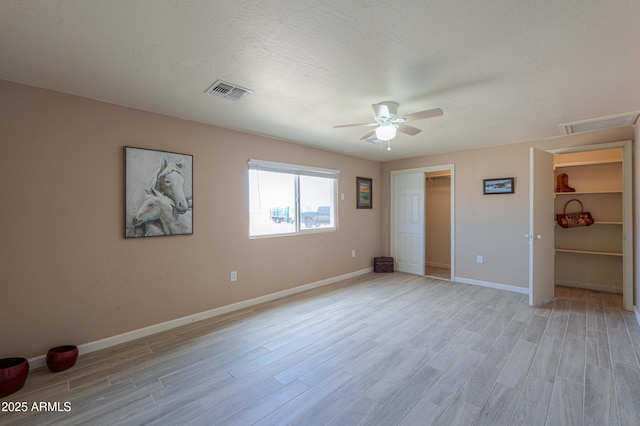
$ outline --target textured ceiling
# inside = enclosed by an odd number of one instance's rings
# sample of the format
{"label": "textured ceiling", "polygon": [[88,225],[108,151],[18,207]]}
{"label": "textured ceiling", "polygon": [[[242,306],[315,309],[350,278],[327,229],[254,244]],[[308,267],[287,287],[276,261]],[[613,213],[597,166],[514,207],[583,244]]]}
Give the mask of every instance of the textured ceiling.
{"label": "textured ceiling", "polygon": [[[640,0],[499,0],[475,2],[467,0],[407,0],[400,2],[329,0],[217,0],[213,1],[139,0],[0,0],[0,78],[168,115],[381,161],[561,135],[558,124],[640,110]],[[400,115],[437,107],[444,109],[444,116],[410,123],[424,131],[416,136],[398,135],[390,152],[358,139],[368,128],[333,129],[333,125],[371,121],[371,103],[398,101]],[[254,91],[237,103],[203,94],[219,78]]]}

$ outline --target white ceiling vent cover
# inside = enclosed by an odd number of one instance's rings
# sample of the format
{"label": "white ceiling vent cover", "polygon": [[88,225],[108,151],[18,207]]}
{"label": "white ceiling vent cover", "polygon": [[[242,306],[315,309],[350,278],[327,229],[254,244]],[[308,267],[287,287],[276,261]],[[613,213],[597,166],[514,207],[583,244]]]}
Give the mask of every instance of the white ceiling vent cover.
{"label": "white ceiling vent cover", "polygon": [[212,95],[225,99],[236,101],[252,92],[251,90],[226,82],[219,80],[206,90],[206,93]]}
{"label": "white ceiling vent cover", "polygon": [[592,119],[560,124],[559,126],[563,135],[568,135],[576,133],[597,130],[626,126],[632,126],[637,122],[640,112],[635,111],[627,113]]}

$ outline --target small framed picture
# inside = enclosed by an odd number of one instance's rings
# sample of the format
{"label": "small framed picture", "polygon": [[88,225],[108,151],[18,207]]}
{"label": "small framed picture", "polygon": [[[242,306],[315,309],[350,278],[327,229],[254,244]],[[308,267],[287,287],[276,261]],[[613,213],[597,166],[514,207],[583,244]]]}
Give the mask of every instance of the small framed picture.
{"label": "small framed picture", "polygon": [[357,209],[372,209],[372,178],[356,177],[357,191]]}
{"label": "small framed picture", "polygon": [[505,178],[483,179],[483,195],[500,194],[514,194],[514,177]]}

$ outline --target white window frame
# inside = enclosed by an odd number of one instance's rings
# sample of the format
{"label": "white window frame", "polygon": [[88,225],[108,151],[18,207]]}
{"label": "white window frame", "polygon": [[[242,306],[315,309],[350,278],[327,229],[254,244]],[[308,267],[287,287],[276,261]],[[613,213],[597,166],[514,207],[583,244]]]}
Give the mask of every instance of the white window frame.
{"label": "white window frame", "polygon": [[[337,201],[339,170],[285,163],[253,159],[248,160],[248,169],[251,170],[290,174],[295,176],[295,197],[295,231],[286,233],[269,234],[251,235],[251,226],[249,226],[249,238],[267,238],[284,236],[299,235],[311,233],[334,232],[338,229],[338,205]],[[329,227],[313,228],[305,229],[301,227],[300,186],[300,176],[307,176],[333,179],[333,184],[331,198],[331,213],[333,216],[333,226]],[[249,195],[251,192],[251,187],[249,187]]]}

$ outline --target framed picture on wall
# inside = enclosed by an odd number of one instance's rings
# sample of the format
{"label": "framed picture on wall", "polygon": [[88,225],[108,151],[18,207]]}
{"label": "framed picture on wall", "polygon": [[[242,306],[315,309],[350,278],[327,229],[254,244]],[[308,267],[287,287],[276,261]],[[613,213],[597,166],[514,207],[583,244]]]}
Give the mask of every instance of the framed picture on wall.
{"label": "framed picture on wall", "polygon": [[131,147],[124,147],[125,159],[125,238],[129,238],[193,234],[193,155]]}
{"label": "framed picture on wall", "polygon": [[505,178],[483,179],[483,195],[498,194],[510,194],[514,193],[514,177]]}
{"label": "framed picture on wall", "polygon": [[357,209],[372,209],[372,178],[356,177],[357,191]]}

